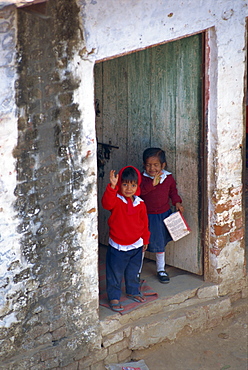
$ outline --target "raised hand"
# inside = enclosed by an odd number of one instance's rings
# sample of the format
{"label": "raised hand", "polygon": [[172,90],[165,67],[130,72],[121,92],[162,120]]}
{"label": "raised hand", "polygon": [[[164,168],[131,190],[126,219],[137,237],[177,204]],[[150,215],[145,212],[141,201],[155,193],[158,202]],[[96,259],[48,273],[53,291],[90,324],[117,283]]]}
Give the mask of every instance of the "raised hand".
{"label": "raised hand", "polygon": [[158,173],[154,176],[153,181],[153,186],[155,186],[159,184],[161,178],[162,172],[162,171]]}
{"label": "raised hand", "polygon": [[119,175],[117,175],[119,174],[115,175],[115,170],[111,170],[110,173],[110,182],[111,188],[115,189],[116,186],[118,181]]}

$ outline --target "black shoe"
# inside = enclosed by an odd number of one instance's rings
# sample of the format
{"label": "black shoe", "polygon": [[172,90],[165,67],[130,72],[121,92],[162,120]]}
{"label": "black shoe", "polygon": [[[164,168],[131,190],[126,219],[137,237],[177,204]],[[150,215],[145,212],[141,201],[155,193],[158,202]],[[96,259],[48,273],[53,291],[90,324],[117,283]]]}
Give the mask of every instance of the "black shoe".
{"label": "black shoe", "polygon": [[168,274],[164,271],[161,271],[157,272],[157,274],[158,278],[161,283],[169,283],[170,279]]}

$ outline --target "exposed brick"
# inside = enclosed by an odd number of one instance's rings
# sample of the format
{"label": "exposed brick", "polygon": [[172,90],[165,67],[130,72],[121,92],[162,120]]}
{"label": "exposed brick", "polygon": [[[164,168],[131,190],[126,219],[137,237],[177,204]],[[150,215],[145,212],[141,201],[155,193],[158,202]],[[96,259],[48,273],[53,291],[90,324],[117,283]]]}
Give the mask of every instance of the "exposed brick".
{"label": "exposed brick", "polygon": [[242,240],[244,237],[244,228],[241,229],[233,231],[235,232],[230,233],[230,242],[233,242],[237,240]]}
{"label": "exposed brick", "polygon": [[239,229],[244,227],[244,222],[242,221],[244,221],[242,217],[238,217],[240,218],[235,218],[235,226],[238,230]]}
{"label": "exposed brick", "polygon": [[224,203],[220,203],[216,205],[215,210],[216,213],[222,213],[222,212],[230,210],[233,206],[233,205],[232,201],[228,201]]}
{"label": "exposed brick", "polygon": [[234,212],[234,214],[233,215],[235,220],[241,218],[242,218],[242,214],[243,216],[242,211],[238,211],[240,212]]}
{"label": "exposed brick", "polygon": [[231,230],[232,226],[231,224],[225,224],[222,226],[218,225],[214,225],[214,227],[215,235],[218,236],[226,234]]}
{"label": "exposed brick", "polygon": [[213,247],[214,248],[220,249],[220,250],[224,248],[227,244],[229,240],[229,239],[228,235],[220,235],[222,236],[215,237],[211,237],[211,244]]}

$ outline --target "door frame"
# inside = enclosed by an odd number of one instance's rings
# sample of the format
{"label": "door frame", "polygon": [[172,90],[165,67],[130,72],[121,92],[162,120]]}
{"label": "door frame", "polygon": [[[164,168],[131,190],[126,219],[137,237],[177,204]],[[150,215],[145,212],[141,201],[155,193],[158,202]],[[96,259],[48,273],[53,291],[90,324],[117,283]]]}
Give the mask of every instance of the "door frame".
{"label": "door frame", "polygon": [[[208,271],[209,261],[209,255],[208,250],[206,250],[207,231],[208,213],[207,190],[208,186],[206,181],[207,177],[207,164],[208,160],[207,155],[208,151],[207,146],[207,127],[208,121],[207,108],[209,101],[209,94],[206,93],[210,91],[209,86],[209,80],[206,80],[206,76],[208,76],[210,51],[208,44],[208,34],[206,31],[202,31],[186,36],[189,37],[198,34],[202,34],[202,70],[201,74],[202,78],[202,90],[201,94],[202,106],[201,124],[199,138],[200,157],[199,166],[198,188],[200,192],[199,199],[199,210],[198,214],[200,218],[199,223],[199,232],[201,251],[202,276],[204,277],[206,269]],[[137,49],[131,51],[95,61],[96,64],[118,58],[126,55],[131,54],[147,49],[180,40],[185,37],[151,45],[144,48]]]}

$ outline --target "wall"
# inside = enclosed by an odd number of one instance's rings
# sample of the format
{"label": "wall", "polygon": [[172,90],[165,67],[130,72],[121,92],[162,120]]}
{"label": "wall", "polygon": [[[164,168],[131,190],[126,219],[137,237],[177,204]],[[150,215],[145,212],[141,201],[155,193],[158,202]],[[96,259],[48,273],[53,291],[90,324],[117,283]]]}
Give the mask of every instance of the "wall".
{"label": "wall", "polygon": [[242,0],[190,1],[153,1],[109,0],[103,1],[49,0],[42,14],[29,7],[29,13],[10,7],[2,9],[0,15],[0,31],[1,51],[0,58],[1,110],[0,133],[1,140],[0,185],[1,198],[0,215],[1,224],[0,269],[0,353],[2,366],[16,369],[68,367],[100,347],[98,312],[96,155],[93,85],[93,71],[94,61],[112,57],[158,43],[165,42],[206,30],[207,40],[206,112],[206,193],[205,278],[217,283],[220,296],[238,290],[244,279],[244,230],[242,218],[242,156],[245,61],[245,18],[248,14],[246,2]]}
{"label": "wall", "polygon": [[220,294],[226,294],[233,286],[233,281],[237,281],[243,278],[245,258],[244,247],[244,212],[242,208],[242,177],[243,153],[242,149],[244,129],[243,115],[245,84],[246,18],[248,14],[247,1],[239,0],[234,2],[225,0],[209,1],[163,1],[151,2],[122,0],[105,2],[97,1],[88,2],[80,8],[83,15],[87,50],[95,49],[95,60],[102,60],[143,48],[148,46],[173,40],[206,30],[206,87],[205,91],[206,141],[206,180],[205,184],[206,196],[204,211],[206,216],[205,249],[205,278],[216,283],[220,284]]}
{"label": "wall", "polygon": [[81,358],[100,345],[98,314],[97,231],[97,208],[95,150],[95,137],[94,120],[92,63],[81,58],[78,54],[85,44],[80,27],[79,10],[75,1],[66,2],[59,0],[49,2],[39,14],[31,7],[26,10],[6,9],[2,11],[1,28],[2,59],[1,78],[2,106],[6,109],[1,111],[1,200],[1,288],[0,353],[1,363],[11,358],[12,367],[23,369],[41,365],[45,368],[68,365],[76,358]]}

